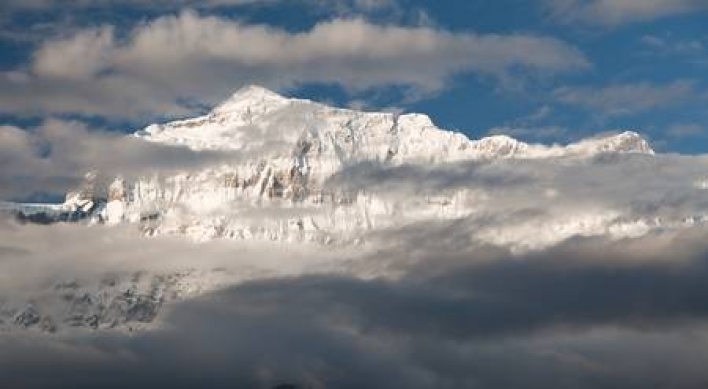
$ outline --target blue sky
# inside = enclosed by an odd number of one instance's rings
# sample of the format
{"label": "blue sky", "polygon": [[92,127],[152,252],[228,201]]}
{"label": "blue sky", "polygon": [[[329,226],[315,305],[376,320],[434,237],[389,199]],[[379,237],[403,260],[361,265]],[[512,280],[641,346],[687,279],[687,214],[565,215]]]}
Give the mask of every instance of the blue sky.
{"label": "blue sky", "polygon": [[2,123],[30,128],[52,117],[71,118],[119,131],[132,131],[154,121],[199,114],[245,84],[257,83],[290,95],[369,110],[398,110],[428,113],[439,126],[479,137],[492,133],[505,133],[530,142],[567,142],[606,131],[633,129],[649,137],[657,150],[685,153],[708,153],[708,1],[702,0],[460,0],[438,1],[388,0],[221,0],[99,1],[9,0],[0,5],[0,112]]}

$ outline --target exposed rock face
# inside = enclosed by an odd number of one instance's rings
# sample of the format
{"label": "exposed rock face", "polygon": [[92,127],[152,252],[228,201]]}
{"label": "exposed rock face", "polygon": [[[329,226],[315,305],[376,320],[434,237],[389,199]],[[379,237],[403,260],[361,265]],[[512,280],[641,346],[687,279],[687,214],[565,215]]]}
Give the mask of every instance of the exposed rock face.
{"label": "exposed rock face", "polygon": [[28,304],[21,310],[16,313],[13,318],[13,324],[20,327],[24,328],[28,328],[36,325],[40,323],[41,317],[32,304]]}
{"label": "exposed rock face", "polygon": [[165,303],[184,299],[218,287],[226,275],[218,271],[205,271],[188,270],[161,274],[139,272],[131,274],[122,274],[107,276],[97,282],[82,284],[75,280],[58,282],[54,286],[52,291],[38,291],[38,295],[32,298],[30,302],[20,303],[0,303],[0,332],[18,329],[46,332],[54,332],[58,329],[74,328],[83,329],[112,329],[127,330],[138,329],[148,325],[154,321]]}

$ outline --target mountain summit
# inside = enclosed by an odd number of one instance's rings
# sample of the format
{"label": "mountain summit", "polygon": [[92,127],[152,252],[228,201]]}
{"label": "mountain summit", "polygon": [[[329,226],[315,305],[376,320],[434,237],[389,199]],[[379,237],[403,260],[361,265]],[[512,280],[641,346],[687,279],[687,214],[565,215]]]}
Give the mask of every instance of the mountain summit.
{"label": "mountain summit", "polygon": [[216,115],[221,114],[227,114],[246,109],[256,109],[259,107],[266,109],[283,105],[289,102],[287,98],[265,88],[254,85],[248,85],[238,90],[229,98],[214,108],[212,113]]}

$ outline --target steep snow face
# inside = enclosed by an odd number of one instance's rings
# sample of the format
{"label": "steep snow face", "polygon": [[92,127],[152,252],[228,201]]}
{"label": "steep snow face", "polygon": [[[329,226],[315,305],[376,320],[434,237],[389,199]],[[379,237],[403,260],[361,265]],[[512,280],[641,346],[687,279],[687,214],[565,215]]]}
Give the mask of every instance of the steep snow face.
{"label": "steep snow face", "polygon": [[[362,234],[373,230],[391,228],[422,221],[459,219],[490,212],[488,205],[489,193],[472,185],[454,189],[401,194],[376,182],[362,185],[341,178],[362,170],[377,170],[381,181],[396,168],[406,167],[420,170],[445,169],[455,164],[480,163],[508,160],[585,159],[604,153],[654,155],[648,143],[637,134],[630,132],[588,140],[567,146],[548,146],[527,144],[506,136],[494,136],[474,141],[459,133],[439,129],[426,115],[364,112],[330,107],[307,100],[289,99],[255,85],[241,89],[205,116],[149,126],[133,135],[148,142],[185,146],[197,150],[219,150],[233,156],[233,161],[197,171],[166,175],[159,173],[133,181],[117,178],[105,189],[96,187],[95,176],[89,175],[83,188],[67,196],[67,202],[57,211],[50,210],[31,217],[40,220],[60,211],[62,220],[86,216],[92,221],[110,224],[135,223],[147,234],[184,234],[198,241],[221,238],[287,241],[346,242],[361,241]],[[576,224],[572,222],[542,240],[546,245],[576,234],[606,233],[616,218],[611,211],[606,221]],[[494,243],[522,243],[524,247],[536,247],[534,234],[516,233],[501,239],[495,231],[478,235]]]}

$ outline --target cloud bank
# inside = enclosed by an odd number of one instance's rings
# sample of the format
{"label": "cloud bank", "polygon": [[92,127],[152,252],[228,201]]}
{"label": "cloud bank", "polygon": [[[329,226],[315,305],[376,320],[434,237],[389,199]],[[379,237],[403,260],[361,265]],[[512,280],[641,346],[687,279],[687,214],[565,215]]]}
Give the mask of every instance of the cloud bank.
{"label": "cloud bank", "polygon": [[[287,384],[302,388],[367,387],[451,388],[480,386],[484,388],[569,386],[581,388],[614,387],[642,388],[647,386],[700,387],[708,377],[703,366],[708,362],[705,301],[708,269],[705,229],[655,235],[619,242],[602,239],[572,239],[550,249],[519,257],[500,247],[454,247],[443,251],[434,243],[447,237],[432,229],[419,225],[414,247],[405,239],[385,250],[351,257],[349,261],[320,252],[318,261],[345,264],[337,270],[315,274],[266,275],[176,306],[166,316],[164,329],[130,335],[107,332],[50,335],[19,333],[0,335],[0,381],[14,387],[188,387],[194,386],[271,388]],[[246,250],[236,254],[228,245],[203,249],[200,262],[188,257],[198,249],[156,241],[145,242],[142,249],[154,258],[171,258],[175,261],[143,262],[137,255],[141,250],[124,240],[90,239],[79,229],[66,228],[58,234],[68,242],[89,243],[59,246],[54,255],[66,275],[134,268],[157,269],[163,266],[229,266],[233,270],[253,262],[255,256],[277,268],[277,263],[304,269],[306,255]],[[4,269],[13,255],[26,265],[53,261],[44,249],[31,245],[41,230],[15,230],[12,250],[0,250]],[[360,270],[373,268],[396,269],[394,273],[380,270],[376,277],[360,278]],[[91,238],[115,234],[108,229],[88,231]],[[111,253],[92,265],[97,248]],[[9,285],[3,282],[5,297],[14,293]],[[413,240],[413,230],[402,233]]]}

